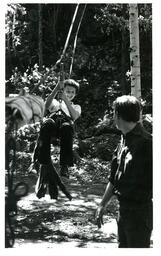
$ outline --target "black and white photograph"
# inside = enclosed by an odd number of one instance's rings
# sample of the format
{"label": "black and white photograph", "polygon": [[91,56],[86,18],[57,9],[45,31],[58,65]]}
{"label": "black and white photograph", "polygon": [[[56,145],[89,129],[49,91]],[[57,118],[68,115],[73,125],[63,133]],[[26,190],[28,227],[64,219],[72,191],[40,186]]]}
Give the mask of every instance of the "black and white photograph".
{"label": "black and white photograph", "polygon": [[5,10],[4,35],[4,61],[5,71],[3,84],[4,90],[4,155],[4,163],[2,180],[4,215],[3,248],[11,253],[12,249],[31,250],[52,249],[68,251],[70,254],[70,249],[88,249],[96,252],[114,250],[117,254],[120,248],[139,249],[148,249],[148,253],[155,248],[155,232],[153,228],[154,216],[153,202],[154,186],[153,171],[158,172],[154,165],[154,147],[153,143],[154,127],[154,70],[153,54],[154,50],[153,7],[154,3],[145,1],[139,2],[113,2],[107,1],[99,2],[37,1],[33,2],[23,1],[6,1],[3,5]]}

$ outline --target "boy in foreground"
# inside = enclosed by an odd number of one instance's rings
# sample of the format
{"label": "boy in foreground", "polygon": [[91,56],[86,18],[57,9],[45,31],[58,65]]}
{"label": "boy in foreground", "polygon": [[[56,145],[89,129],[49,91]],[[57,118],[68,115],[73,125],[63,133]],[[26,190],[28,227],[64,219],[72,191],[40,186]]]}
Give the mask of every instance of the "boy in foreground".
{"label": "boy in foreground", "polygon": [[123,95],[125,96],[118,97],[114,103],[114,119],[116,126],[122,133],[121,140],[117,147],[112,160],[111,168],[111,172],[107,186],[101,202],[96,211],[96,219],[99,229],[103,223],[103,216],[106,207],[113,194],[117,196],[119,203],[119,211],[117,223],[118,225],[118,248],[150,248],[150,240],[152,229],[152,209],[153,211],[152,204],[152,136],[146,132],[140,123],[141,104],[134,96]]}

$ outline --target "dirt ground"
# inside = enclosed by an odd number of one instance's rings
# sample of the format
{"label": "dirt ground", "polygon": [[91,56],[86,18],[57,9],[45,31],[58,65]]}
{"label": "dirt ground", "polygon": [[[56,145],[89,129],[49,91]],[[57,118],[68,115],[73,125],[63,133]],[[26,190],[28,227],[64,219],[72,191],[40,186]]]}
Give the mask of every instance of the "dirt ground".
{"label": "dirt ground", "polygon": [[104,224],[101,229],[98,229],[94,219],[95,211],[100,201],[107,183],[103,183],[87,182],[82,182],[81,175],[85,176],[81,169],[74,168],[70,170],[70,179],[63,178],[63,181],[73,198],[71,201],[59,190],[59,195],[57,200],[51,199],[48,193],[43,198],[39,199],[36,197],[35,190],[35,184],[38,176],[32,173],[21,177],[29,186],[29,193],[18,202],[18,213],[14,220],[15,242],[13,247],[16,248],[29,246],[35,248],[43,247],[44,248],[63,248],[76,248],[117,248],[117,229],[116,225],[117,203],[116,198],[112,199],[107,212],[104,217]]}

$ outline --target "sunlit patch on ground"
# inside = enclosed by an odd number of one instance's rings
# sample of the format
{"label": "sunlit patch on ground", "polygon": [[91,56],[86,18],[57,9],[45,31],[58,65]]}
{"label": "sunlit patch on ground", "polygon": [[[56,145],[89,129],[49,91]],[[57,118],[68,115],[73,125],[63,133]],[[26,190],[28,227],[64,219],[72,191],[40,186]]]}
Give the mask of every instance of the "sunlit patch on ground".
{"label": "sunlit patch on ground", "polygon": [[116,222],[114,218],[114,214],[111,212],[104,217],[104,226],[100,229],[97,228],[94,218],[95,211],[99,202],[100,202],[101,198],[99,194],[104,190],[106,184],[93,184],[90,189],[86,186],[75,184],[74,180],[72,180],[67,183],[68,188],[72,195],[73,199],[70,202],[60,191],[58,200],[50,199],[48,193],[44,198],[38,199],[33,191],[27,196],[18,202],[19,212],[16,221],[16,227],[15,229],[16,239],[14,247],[26,246],[27,244],[36,245],[40,245],[49,248],[53,247],[54,245],[67,247],[71,246],[75,247],[92,248],[96,248],[117,247],[116,232],[117,234]]}

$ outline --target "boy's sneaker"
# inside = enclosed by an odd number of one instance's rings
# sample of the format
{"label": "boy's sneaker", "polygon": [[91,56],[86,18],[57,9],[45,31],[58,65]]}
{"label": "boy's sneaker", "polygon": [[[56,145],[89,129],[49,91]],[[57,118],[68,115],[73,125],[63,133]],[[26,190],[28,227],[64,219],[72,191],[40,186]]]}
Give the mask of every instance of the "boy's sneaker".
{"label": "boy's sneaker", "polygon": [[66,166],[61,166],[60,175],[69,179],[69,174],[68,167]]}

